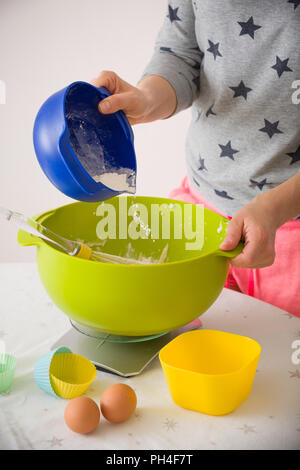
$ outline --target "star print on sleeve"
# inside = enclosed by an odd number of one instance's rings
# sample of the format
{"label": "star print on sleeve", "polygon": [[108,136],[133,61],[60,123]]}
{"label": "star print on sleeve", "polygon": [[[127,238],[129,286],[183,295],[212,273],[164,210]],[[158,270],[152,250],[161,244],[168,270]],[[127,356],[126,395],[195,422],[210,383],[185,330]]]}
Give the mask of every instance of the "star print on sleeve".
{"label": "star print on sleeve", "polygon": [[254,22],[252,15],[247,21],[248,22],[238,22],[238,23],[241,27],[240,36],[245,35],[249,35],[253,40],[255,31],[261,28],[261,26],[259,25],[255,25]]}
{"label": "star print on sleeve", "polygon": [[193,177],[193,180],[198,187],[200,187],[200,185],[197,180]]}
{"label": "star print on sleeve", "polygon": [[165,52],[174,53],[170,47],[167,47],[161,46],[160,49],[161,52]]}
{"label": "star print on sleeve", "polygon": [[205,165],[205,160],[199,156],[200,160],[200,167],[198,169],[199,171],[203,171],[204,170],[208,171]]}
{"label": "star print on sleeve", "polygon": [[215,61],[218,56],[221,57],[222,57],[222,55],[219,51],[219,43],[214,44],[212,41],[208,40],[209,45],[210,47],[206,50],[209,52],[213,54],[214,58]]}
{"label": "star print on sleeve", "polygon": [[230,200],[234,200],[234,198],[228,195],[229,194],[225,191],[219,191],[215,189],[214,188],[214,192],[219,196],[223,198],[229,199]]}
{"label": "star print on sleeve", "polygon": [[277,56],[276,57],[276,64],[274,64],[271,68],[275,70],[277,72],[279,79],[283,73],[286,72],[293,72],[293,70],[289,67],[287,65],[289,58],[282,60]]}
{"label": "star print on sleeve", "polygon": [[228,141],[226,145],[219,144],[217,145],[221,148],[221,152],[220,157],[228,157],[233,160],[234,160],[233,154],[240,152],[237,150],[232,148],[231,145],[231,141]]}
{"label": "star print on sleeve", "polygon": [[212,104],[206,112],[206,117],[210,116],[208,115],[212,115],[216,116],[217,115],[213,110],[213,108],[214,104]]}
{"label": "star print on sleeve", "polygon": [[296,148],[295,152],[288,153],[286,154],[293,159],[291,161],[290,164],[291,165],[296,162],[300,161],[300,144],[297,149]]}
{"label": "star print on sleeve", "polygon": [[179,7],[173,9],[170,5],[168,6],[169,14],[167,16],[172,24],[175,21],[180,21],[182,20],[178,17],[177,13],[179,9]]}
{"label": "star print on sleeve", "polygon": [[288,0],[287,4],[288,3],[290,3],[294,4],[294,10],[296,10],[296,9],[299,5],[300,4],[300,0]]}
{"label": "star print on sleeve", "polygon": [[265,125],[266,126],[258,130],[265,133],[267,133],[270,139],[272,138],[274,134],[282,134],[283,132],[279,129],[278,128],[279,121],[272,123],[269,121],[265,119],[264,118]]}
{"label": "star print on sleeve", "polygon": [[244,97],[245,100],[247,100],[247,94],[252,91],[252,89],[245,86],[244,82],[242,80],[239,85],[235,87],[234,86],[230,87],[229,88],[234,91],[234,95],[233,98],[240,97]]}
{"label": "star print on sleeve", "polygon": [[256,181],[252,179],[250,179],[251,184],[258,187],[261,192],[265,184],[267,184],[267,180],[266,178],[260,181]]}

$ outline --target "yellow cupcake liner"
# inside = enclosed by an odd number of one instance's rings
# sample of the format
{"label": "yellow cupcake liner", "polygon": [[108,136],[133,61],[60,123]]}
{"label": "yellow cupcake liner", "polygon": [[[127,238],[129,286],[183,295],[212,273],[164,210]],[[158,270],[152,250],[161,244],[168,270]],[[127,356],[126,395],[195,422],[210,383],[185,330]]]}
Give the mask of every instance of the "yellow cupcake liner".
{"label": "yellow cupcake liner", "polygon": [[95,366],[87,359],[81,356],[71,353],[61,353],[53,356],[53,357],[50,367],[50,381],[54,392],[59,396],[66,399],[72,399],[81,395],[84,393],[95,379],[97,372]]}

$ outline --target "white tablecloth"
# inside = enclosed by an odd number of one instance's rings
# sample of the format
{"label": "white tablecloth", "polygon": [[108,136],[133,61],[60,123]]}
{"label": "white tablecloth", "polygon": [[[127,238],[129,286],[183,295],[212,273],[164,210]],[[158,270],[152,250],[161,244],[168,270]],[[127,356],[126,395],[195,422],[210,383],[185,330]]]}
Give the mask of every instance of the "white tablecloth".
{"label": "white tablecloth", "polygon": [[158,358],[154,360],[141,375],[128,379],[122,379],[108,373],[98,372],[98,377],[86,394],[97,401],[103,390],[113,383],[122,382],[130,384],[135,390],[138,398],[138,407],[132,419],[118,425],[109,424],[103,417],[95,433],[84,436],[73,433],[65,426],[63,415],[67,401],[44,394],[35,384],[33,377],[33,367],[37,358],[48,351],[53,343],[70,328],[67,317],[54,306],[42,288],[35,264],[0,264],[0,340],[4,341],[8,352],[15,354],[18,364],[14,383],[10,392],[0,395],[0,449],[150,449],[154,450],[173,449],[199,450],[204,449],[300,449],[300,367],[292,359],[292,343],[300,337],[300,320],[274,307],[247,296],[225,289],[212,307],[201,317],[204,327],[246,335],[256,339],[263,347],[252,392],[246,401],[233,413],[222,417],[213,417],[182,409],[172,402]]}

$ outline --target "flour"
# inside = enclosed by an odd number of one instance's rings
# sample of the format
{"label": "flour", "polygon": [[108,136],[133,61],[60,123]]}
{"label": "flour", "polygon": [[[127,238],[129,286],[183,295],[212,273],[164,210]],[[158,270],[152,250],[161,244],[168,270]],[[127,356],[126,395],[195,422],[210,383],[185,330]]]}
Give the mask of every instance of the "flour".
{"label": "flour", "polygon": [[126,258],[136,259],[144,264],[162,264],[166,262],[167,260],[169,247],[167,243],[166,245],[162,251],[162,252],[158,259],[151,256],[146,257],[141,253],[137,254],[129,241],[128,246],[127,244]]}
{"label": "flour", "polygon": [[133,170],[126,168],[121,168],[114,170],[106,171],[99,175],[95,175],[93,179],[97,182],[100,182],[109,188],[115,191],[126,192],[131,193],[135,193],[136,189],[135,180],[135,173]]}
{"label": "flour", "polygon": [[113,137],[112,131],[104,126],[100,130],[97,124],[99,117],[99,111],[92,108],[87,107],[85,103],[74,101],[70,92],[66,100],[66,111],[65,115],[68,127],[70,144],[78,160],[84,169],[88,174],[96,183],[100,182],[112,190],[120,192],[135,193],[136,189],[136,175],[135,170],[117,165],[120,157],[113,145],[111,144]]}
{"label": "flour", "polygon": [[[128,260],[133,260],[138,261],[143,264],[162,264],[167,262],[168,253],[169,245],[167,244],[163,249],[158,259],[151,256],[146,256],[142,253],[137,253],[135,249],[132,246],[131,242],[129,242],[126,248],[125,256],[120,254],[114,254],[115,256],[119,256]],[[109,254],[104,251],[103,248],[108,240],[104,240],[95,242],[87,242],[82,239],[78,238],[75,240],[88,246],[92,249],[95,254],[105,254],[103,255]],[[115,260],[112,263],[117,264]]]}

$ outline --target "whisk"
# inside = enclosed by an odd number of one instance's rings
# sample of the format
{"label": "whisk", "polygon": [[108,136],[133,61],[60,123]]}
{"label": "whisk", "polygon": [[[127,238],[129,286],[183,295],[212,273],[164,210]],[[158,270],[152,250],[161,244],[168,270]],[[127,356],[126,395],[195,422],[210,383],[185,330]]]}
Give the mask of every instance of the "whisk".
{"label": "whisk", "polygon": [[101,252],[95,252],[86,244],[79,241],[71,241],[53,232],[37,222],[33,219],[27,217],[20,213],[14,212],[5,208],[0,207],[0,215],[4,216],[7,221],[13,222],[21,229],[33,235],[43,239],[55,245],[69,255],[84,259],[107,263],[120,264],[146,264],[140,261],[130,258],[126,258]]}

